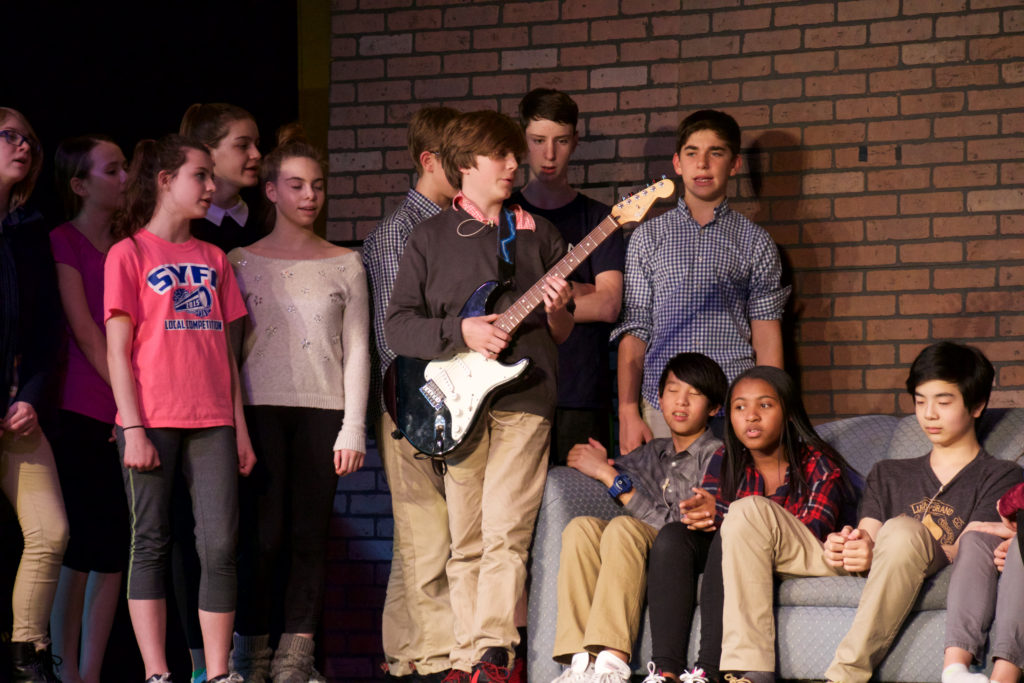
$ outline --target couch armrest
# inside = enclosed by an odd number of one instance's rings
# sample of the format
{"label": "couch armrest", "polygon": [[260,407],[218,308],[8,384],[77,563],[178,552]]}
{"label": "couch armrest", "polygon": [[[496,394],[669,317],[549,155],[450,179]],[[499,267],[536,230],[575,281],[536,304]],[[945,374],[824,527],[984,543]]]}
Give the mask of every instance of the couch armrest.
{"label": "couch armrest", "polygon": [[530,560],[531,565],[528,610],[528,679],[539,681],[550,681],[560,673],[560,667],[552,659],[552,647],[555,638],[557,611],[557,584],[562,532],[571,519],[578,516],[592,516],[607,520],[625,513],[625,509],[613,501],[602,484],[572,468],[559,466],[549,471],[538,516]]}

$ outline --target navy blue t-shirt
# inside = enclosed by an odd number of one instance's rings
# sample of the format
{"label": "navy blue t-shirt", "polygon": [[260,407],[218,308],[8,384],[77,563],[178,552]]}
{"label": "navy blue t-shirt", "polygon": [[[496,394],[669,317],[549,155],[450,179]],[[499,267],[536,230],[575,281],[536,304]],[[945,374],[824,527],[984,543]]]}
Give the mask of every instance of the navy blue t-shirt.
{"label": "navy blue t-shirt", "polygon": [[[559,346],[558,408],[583,409],[609,409],[611,404],[612,382],[609,358],[609,340],[612,324],[600,322],[576,324],[569,338]],[[570,246],[577,244],[610,214],[610,207],[579,192],[570,203],[556,209],[541,209],[530,204],[519,191],[510,198],[509,203],[518,204],[531,213],[545,218],[555,225]],[[621,231],[615,231],[568,277],[570,281],[593,284],[597,274],[610,270],[624,271],[625,246]]]}

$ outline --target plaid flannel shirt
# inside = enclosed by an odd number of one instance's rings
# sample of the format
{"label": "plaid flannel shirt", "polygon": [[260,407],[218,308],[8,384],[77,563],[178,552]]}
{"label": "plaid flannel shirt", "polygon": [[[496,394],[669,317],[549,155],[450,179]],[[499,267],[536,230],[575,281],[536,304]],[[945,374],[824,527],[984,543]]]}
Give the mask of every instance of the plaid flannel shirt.
{"label": "plaid flannel shirt", "polygon": [[[809,488],[799,495],[790,486],[790,475],[787,471],[783,484],[770,496],[765,495],[764,479],[752,465],[747,467],[734,499],[755,495],[764,496],[785,508],[810,529],[819,540],[824,541],[828,534],[837,531],[846,521],[844,511],[852,508],[851,501],[846,500],[839,466],[818,449],[802,444],[803,473]],[[720,479],[724,450],[724,445],[711,458],[701,486],[716,498],[716,527],[720,527],[731,501],[724,498],[720,489]]]}

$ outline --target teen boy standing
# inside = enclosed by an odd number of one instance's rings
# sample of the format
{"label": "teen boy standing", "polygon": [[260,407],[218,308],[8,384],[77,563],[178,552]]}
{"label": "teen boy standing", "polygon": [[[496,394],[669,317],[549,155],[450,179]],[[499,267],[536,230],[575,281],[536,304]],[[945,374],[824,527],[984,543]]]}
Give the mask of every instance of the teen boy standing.
{"label": "teen boy standing", "polygon": [[932,444],[932,451],[918,458],[876,462],[867,479],[856,530],[848,526],[820,542],[802,525],[788,521],[771,502],[757,496],[734,502],[722,526],[724,609],[721,669],[739,671],[753,683],[774,681],[773,573],[785,576],[839,576],[869,572],[852,626],[840,644],[826,673],[828,681],[866,683],[886,653],[910,610],[925,579],[956,558],[961,532],[999,519],[996,504],[1000,496],[1022,479],[1022,469],[1012,462],[995,459],[980,447],[974,426],[987,404],[994,375],[993,367],[978,349],[943,341],[923,349],[911,367],[906,387],[914,400],[918,423]]}
{"label": "teen boy standing", "polygon": [[730,208],[726,198],[728,182],[740,169],[740,128],[734,119],[721,111],[701,110],[685,118],[678,127],[673,166],[684,188],[676,208],[637,227],[627,248],[623,319],[612,335],[619,340],[618,358],[619,438],[621,451],[626,454],[653,437],[669,435],[657,406],[658,371],[674,355],[685,350],[703,353],[719,363],[729,380],[756,364],[783,367],[781,316],[791,288],[780,286],[781,266],[777,248],[767,232]]}
{"label": "teen boy standing", "polygon": [[450,667],[449,655],[454,643],[446,568],[450,540],[443,478],[435,473],[429,461],[416,458],[416,449],[404,438],[394,439],[395,424],[382,406],[382,378],[395,356],[385,340],[384,328],[385,315],[404,248],[416,225],[442,211],[442,206],[449,206],[455,191],[447,180],[438,155],[446,125],[459,116],[457,111],[442,106],[419,109],[409,121],[408,144],[418,178],[415,188],[410,189],[403,203],[364,240],[363,263],[369,279],[372,302],[374,345],[370,413],[376,416],[376,439],[391,493],[394,522],[393,556],[382,619],[382,641],[389,674],[398,677],[416,673],[422,678],[442,678]]}
{"label": "teen boy standing", "polygon": [[[575,325],[569,339],[559,346],[558,397],[552,436],[552,465],[565,463],[569,448],[594,437],[607,448],[610,444],[611,376],[608,339],[612,324],[616,322],[621,308],[625,249],[621,231],[616,231],[609,236],[569,278],[573,296]],[[535,89],[528,93],[519,104],[520,121],[525,129],[531,180],[510,199],[527,210],[552,222],[569,245],[579,244],[610,212],[610,207],[579,192],[568,183],[569,162],[578,142],[578,106],[566,93],[550,89]]]}
{"label": "teen boy standing", "polygon": [[[388,308],[385,329],[388,345],[399,355],[435,360],[469,350],[507,363],[528,356],[533,364],[524,378],[494,396],[472,431],[448,457],[445,481],[452,554],[447,566],[456,645],[451,654],[451,681],[507,681],[519,636],[512,616],[525,582],[527,552],[546,477],[551,418],[556,396],[557,345],[572,331],[573,319],[566,307],[571,295],[565,279],[544,276],[566,253],[565,243],[551,223],[513,206],[502,206],[511,193],[518,161],[527,148],[520,127],[508,117],[488,110],[462,115],[447,127],[441,149],[441,161],[450,184],[461,188],[450,208],[417,226],[406,247]],[[494,324],[497,314],[461,318],[458,313],[479,285],[488,280],[506,280],[509,255],[513,254],[515,271],[511,291],[497,301],[498,311],[543,279],[543,303],[521,322],[514,338]]]}

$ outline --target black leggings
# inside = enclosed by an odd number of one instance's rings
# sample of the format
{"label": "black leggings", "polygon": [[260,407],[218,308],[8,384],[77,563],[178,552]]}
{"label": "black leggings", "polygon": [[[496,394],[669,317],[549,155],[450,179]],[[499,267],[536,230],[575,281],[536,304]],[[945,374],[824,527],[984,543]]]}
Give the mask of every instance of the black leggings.
{"label": "black leggings", "polygon": [[[705,567],[708,563],[709,551],[718,535],[697,531],[690,531],[682,522],[674,522],[664,526],[657,535],[649,555],[648,596],[654,665],[660,670],[678,674],[687,669],[687,653],[697,589],[698,577],[705,572],[701,595],[702,623],[701,652],[703,657],[708,631],[708,621],[714,621],[717,626],[719,650],[721,637],[721,593],[720,550],[717,581],[710,581]],[[706,619],[705,605],[716,600],[719,607],[716,618]],[[717,587],[717,599],[712,592]]]}
{"label": "black leggings", "polygon": [[315,633],[322,609],[325,586],[328,531],[338,481],[333,462],[333,446],[342,423],[343,411],[322,409],[272,406],[245,406],[246,418],[257,459],[253,473],[241,485],[242,524],[240,536],[239,591],[246,599],[239,601],[235,629],[242,635],[269,634],[272,618],[280,609],[285,633]]}

